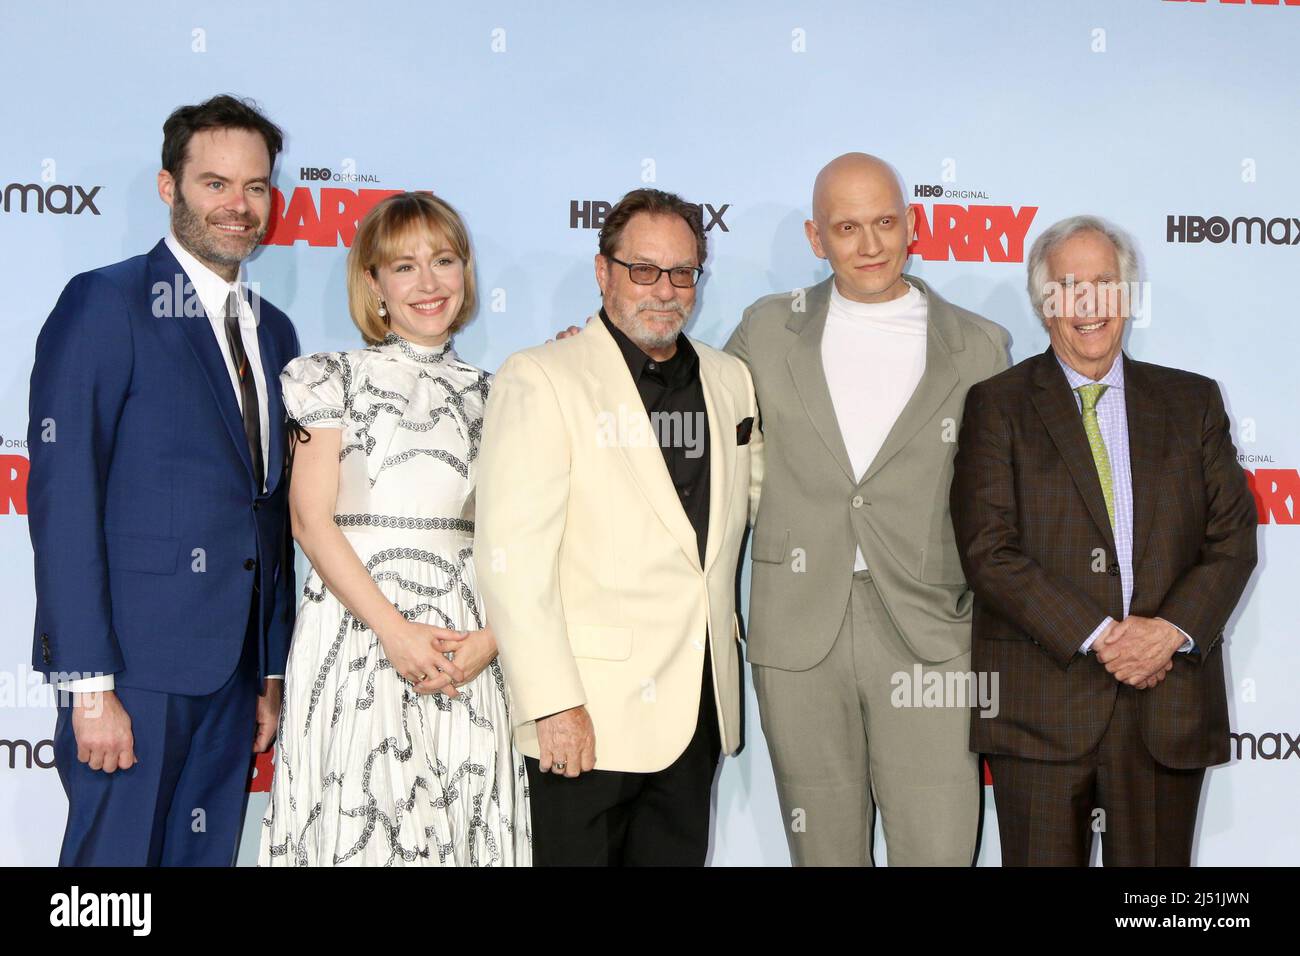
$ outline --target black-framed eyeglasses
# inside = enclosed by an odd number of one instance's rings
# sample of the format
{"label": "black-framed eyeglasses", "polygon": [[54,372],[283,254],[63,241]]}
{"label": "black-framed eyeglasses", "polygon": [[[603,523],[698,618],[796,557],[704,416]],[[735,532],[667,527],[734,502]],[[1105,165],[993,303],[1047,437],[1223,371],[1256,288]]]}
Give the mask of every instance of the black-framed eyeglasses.
{"label": "black-framed eyeglasses", "polygon": [[609,260],[627,268],[632,282],[641,285],[655,285],[663,273],[668,273],[670,284],[678,288],[694,288],[703,272],[701,267],[676,267],[664,269],[650,263],[629,263],[607,255]]}

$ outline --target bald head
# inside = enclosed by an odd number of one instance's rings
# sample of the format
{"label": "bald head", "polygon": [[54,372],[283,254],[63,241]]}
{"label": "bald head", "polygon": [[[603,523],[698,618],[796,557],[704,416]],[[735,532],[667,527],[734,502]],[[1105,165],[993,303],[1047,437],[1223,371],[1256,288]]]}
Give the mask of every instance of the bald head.
{"label": "bald head", "polygon": [[856,152],[841,155],[826,165],[816,177],[813,193],[813,218],[805,221],[805,232],[815,256],[828,260],[834,273],[836,289],[847,298],[864,303],[889,301],[907,293],[908,285],[902,278],[916,217],[907,201],[900,177],[888,163],[872,155]]}
{"label": "bald head", "polygon": [[821,169],[814,182],[812,204],[813,218],[821,223],[825,223],[831,205],[841,196],[870,194],[880,199],[893,200],[893,206],[900,213],[907,207],[901,180],[893,167],[878,157],[860,152],[850,152],[837,157]]}

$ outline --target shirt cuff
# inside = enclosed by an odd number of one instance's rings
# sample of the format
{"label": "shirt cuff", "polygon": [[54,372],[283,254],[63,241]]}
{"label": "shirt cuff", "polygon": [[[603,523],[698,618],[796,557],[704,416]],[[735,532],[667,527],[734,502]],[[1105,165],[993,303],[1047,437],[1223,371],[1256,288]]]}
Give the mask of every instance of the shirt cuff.
{"label": "shirt cuff", "polygon": [[1085,655],[1089,653],[1094,643],[1105,631],[1109,626],[1115,623],[1113,617],[1107,616],[1084,642],[1078,653]]}
{"label": "shirt cuff", "polygon": [[59,690],[74,693],[83,693],[109,691],[115,690],[115,675],[110,673],[66,681],[59,681],[56,685]]}
{"label": "shirt cuff", "polygon": [[266,680],[283,680],[285,675],[266,675]]}
{"label": "shirt cuff", "polygon": [[1195,649],[1195,642],[1188,634],[1175,624],[1163,618],[1156,618],[1175,628],[1185,639],[1183,645],[1177,649],[1177,653],[1188,653]]}

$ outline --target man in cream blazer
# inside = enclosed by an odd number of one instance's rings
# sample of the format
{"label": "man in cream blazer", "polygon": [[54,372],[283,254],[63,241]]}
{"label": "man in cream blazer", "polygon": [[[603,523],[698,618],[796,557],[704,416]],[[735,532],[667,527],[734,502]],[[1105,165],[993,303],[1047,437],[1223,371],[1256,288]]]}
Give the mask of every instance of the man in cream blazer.
{"label": "man in cream blazer", "polygon": [[680,334],[692,309],[706,246],[697,210],[672,194],[636,189],[606,217],[595,265],[604,307],[578,335],[513,354],[496,374],[486,411],[477,480],[475,566],[510,693],[516,745],[525,756],[530,780],[535,861],[540,865],[701,865],[707,853],[711,787],[720,753],[733,754],[741,745],[741,668],[734,601],[737,560],[748,517],[756,508],[762,446],[753,387],[744,363]]}

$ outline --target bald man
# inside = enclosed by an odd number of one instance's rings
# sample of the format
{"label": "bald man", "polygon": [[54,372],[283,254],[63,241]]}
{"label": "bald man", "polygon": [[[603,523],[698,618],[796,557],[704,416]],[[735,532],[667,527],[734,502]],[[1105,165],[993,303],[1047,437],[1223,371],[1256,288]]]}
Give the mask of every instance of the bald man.
{"label": "bald man", "polygon": [[814,287],[764,297],[748,308],[725,349],[748,364],[755,384],[767,454],[761,499],[751,547],[752,576],[747,648],[793,860],[798,865],[871,865],[874,810],[879,806],[891,865],[971,865],[976,847],[980,800],[977,757],[967,749],[972,704],[996,709],[996,687],[970,677],[971,594],[965,582],[948,509],[956,435],[967,389],[1008,366],[1008,335],[1000,326],[947,302],[924,282],[904,274],[915,219],[895,170],[877,157],[853,152],[833,160],[816,178],[806,234],[814,255],[829,262],[833,275]]}

